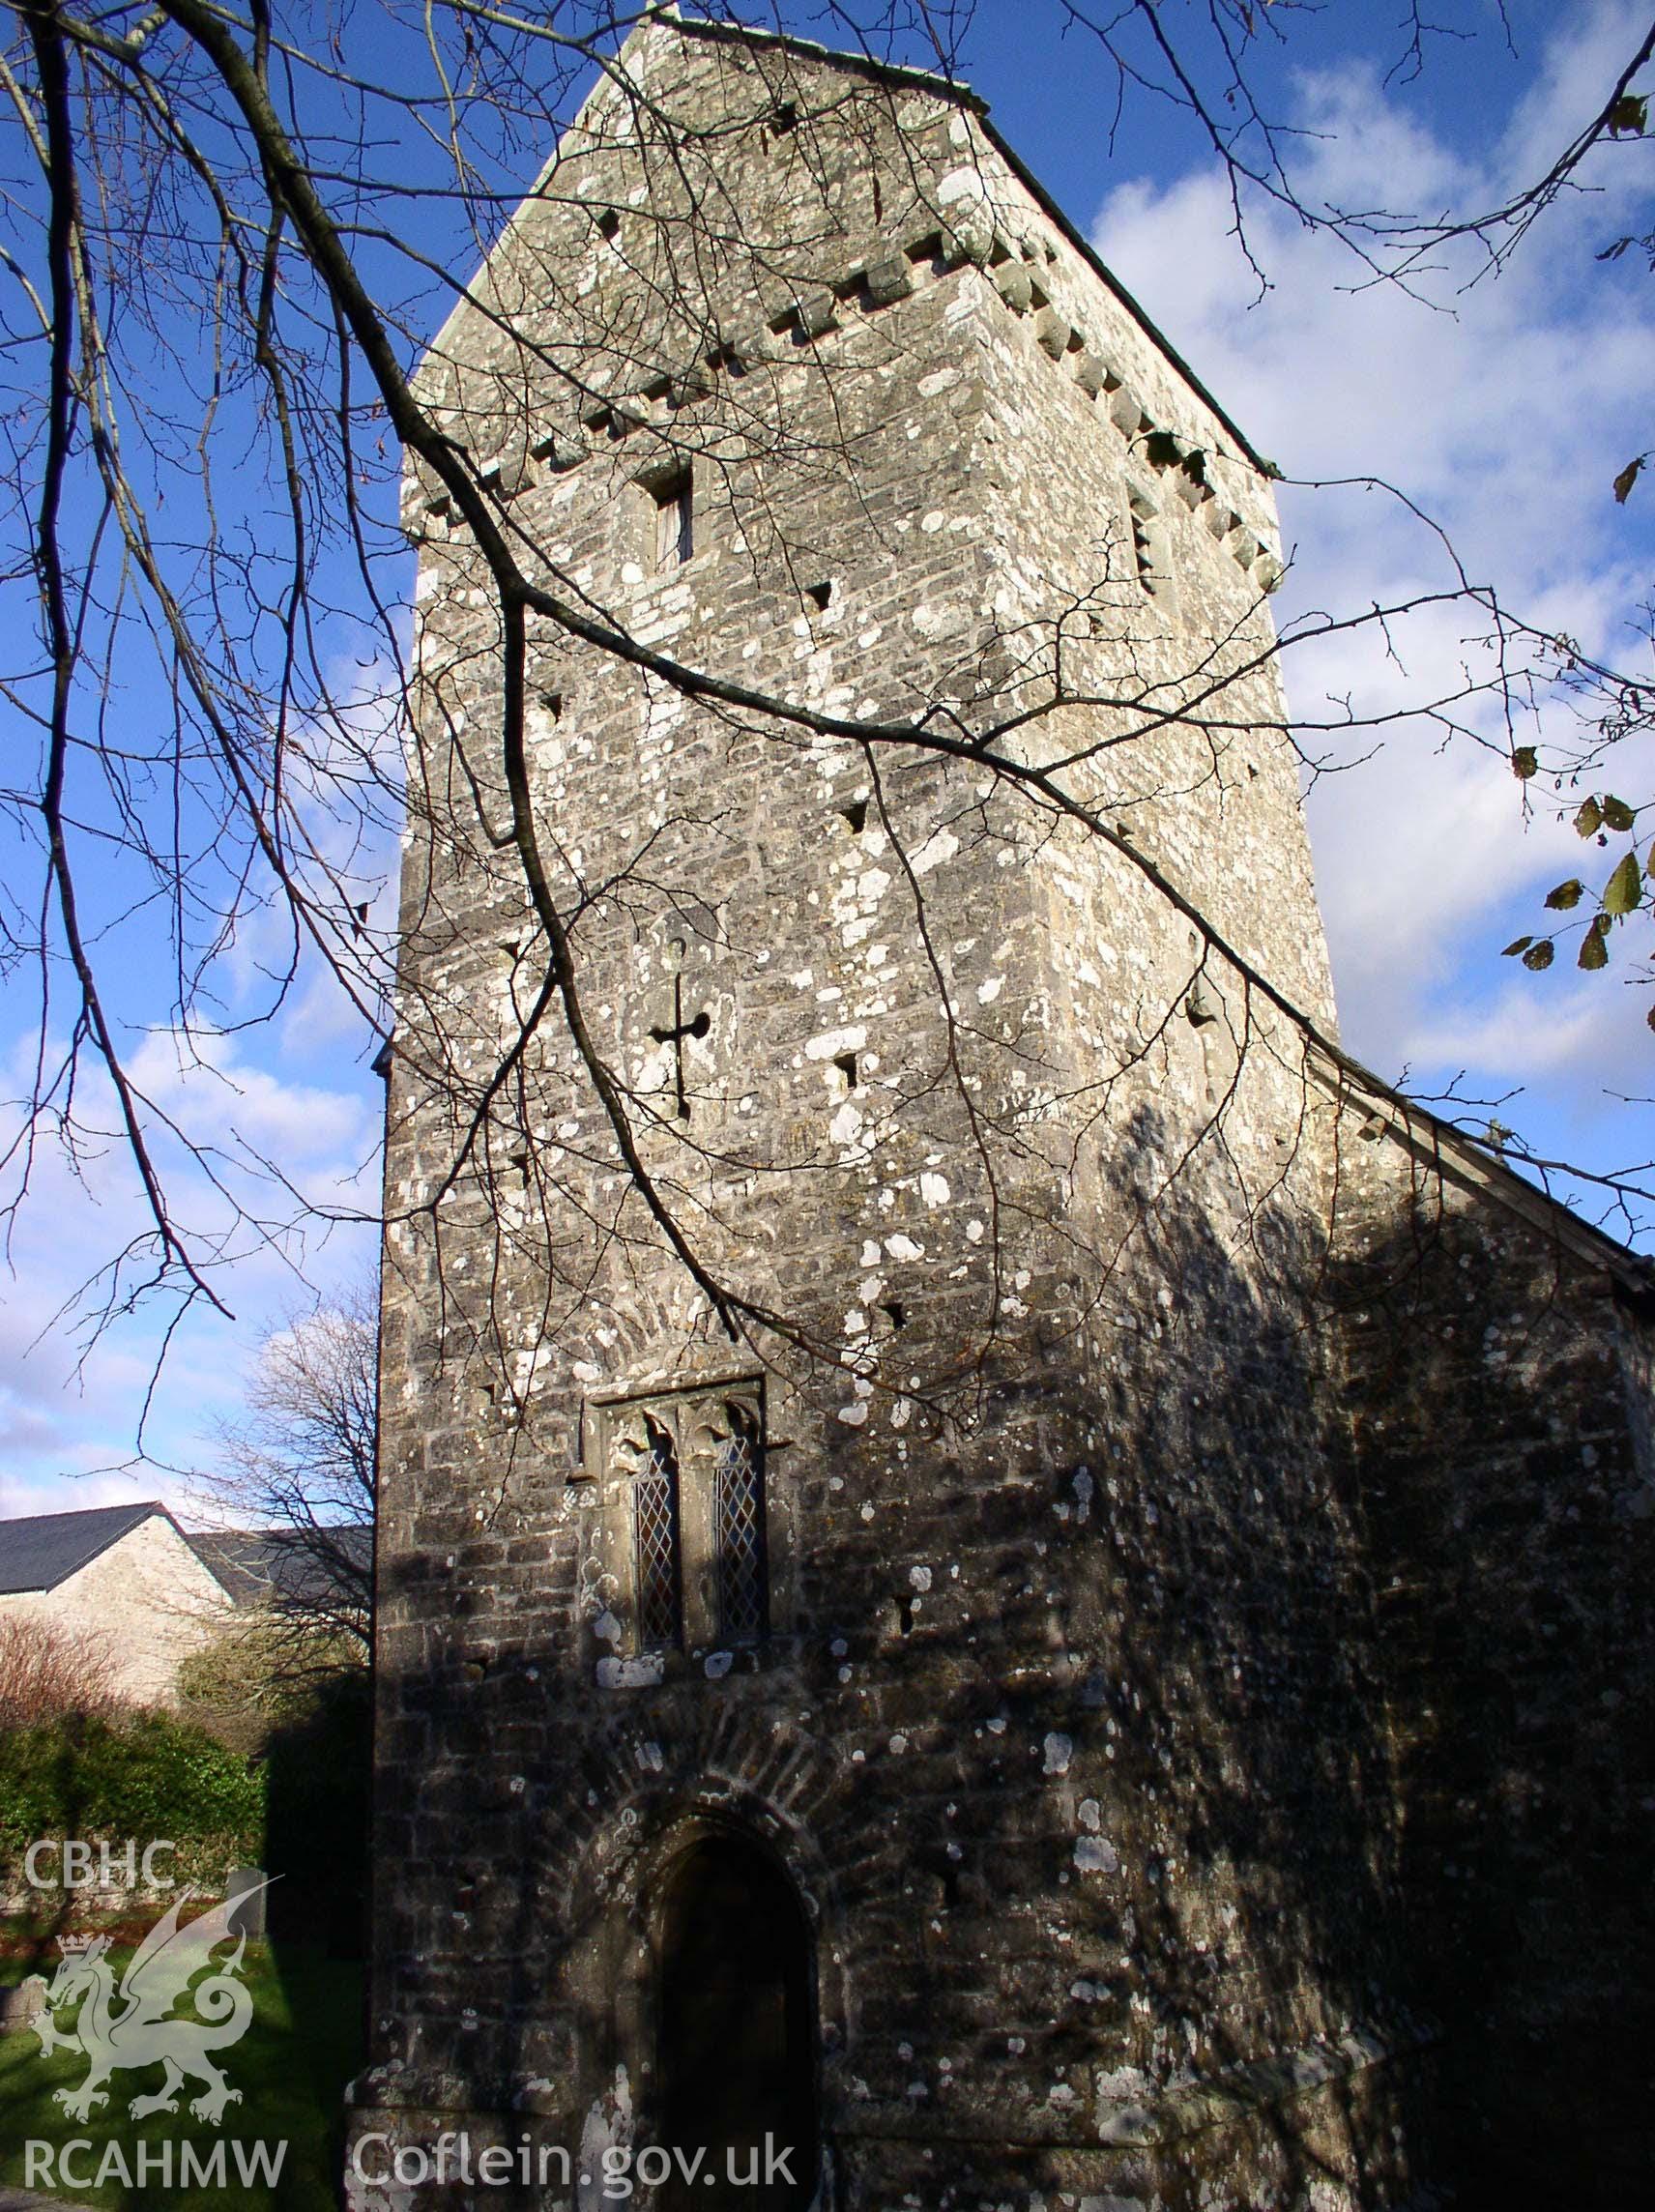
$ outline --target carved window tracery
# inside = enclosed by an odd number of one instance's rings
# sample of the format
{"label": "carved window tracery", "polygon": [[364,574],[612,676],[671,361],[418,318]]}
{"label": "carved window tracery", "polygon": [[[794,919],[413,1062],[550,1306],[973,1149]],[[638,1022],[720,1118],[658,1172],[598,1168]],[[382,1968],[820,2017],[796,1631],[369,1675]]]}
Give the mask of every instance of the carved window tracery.
{"label": "carved window tracery", "polygon": [[671,1393],[604,1410],[609,1475],[618,1481],[614,1509],[624,1514],[630,1571],[629,1641],[639,1653],[763,1643],[769,1631],[770,1589],[766,1503],[765,1427],[761,1387],[755,1383]]}

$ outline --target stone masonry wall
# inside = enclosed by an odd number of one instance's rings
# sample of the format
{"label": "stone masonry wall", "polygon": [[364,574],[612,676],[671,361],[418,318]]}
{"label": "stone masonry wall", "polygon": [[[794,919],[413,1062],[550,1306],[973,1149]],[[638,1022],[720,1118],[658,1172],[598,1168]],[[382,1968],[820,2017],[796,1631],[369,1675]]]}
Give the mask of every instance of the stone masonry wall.
{"label": "stone masonry wall", "polygon": [[1650,1309],[1646,1269],[1525,1192],[1442,1150],[1399,1114],[1351,1111],[1342,1121],[1342,1188],[1333,1282],[1345,1343],[1346,1384],[1377,1598],[1402,1813],[1401,1888],[1411,2001],[1443,2024],[1439,2169],[1471,2206],[1543,2197],[1604,2209],[1633,2201],[1655,2164],[1651,2125],[1649,1997],[1655,1944],[1645,1848],[1655,1790],[1652,1560],[1655,1468],[1648,1447]]}

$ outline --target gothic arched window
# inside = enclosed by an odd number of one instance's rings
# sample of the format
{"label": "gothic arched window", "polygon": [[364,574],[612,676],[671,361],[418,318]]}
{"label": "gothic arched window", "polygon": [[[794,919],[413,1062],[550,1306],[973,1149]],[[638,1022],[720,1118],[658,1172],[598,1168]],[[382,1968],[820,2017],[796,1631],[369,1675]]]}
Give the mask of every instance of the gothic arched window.
{"label": "gothic arched window", "polygon": [[[595,1408],[597,1436],[593,1457],[605,1470],[592,1562],[594,1586],[606,1592],[604,1630],[618,1629],[628,1653],[708,1656],[718,1645],[756,1646],[769,1637],[772,1603],[770,1582],[779,1556],[786,1606],[789,1515],[785,1499],[774,1514],[778,1555],[772,1555],[767,1504],[767,1430],[763,1384],[744,1381],[663,1392]],[[708,1680],[720,1680],[729,1661],[711,1670]]]}
{"label": "gothic arched window", "polygon": [[670,1432],[658,1422],[646,1418],[648,1452],[633,1480],[634,1553],[640,1647],[648,1650],[677,1645],[683,1640],[679,1512],[679,1476],[677,1453]]}
{"label": "gothic arched window", "polygon": [[726,1408],[731,1430],[719,1446],[715,1475],[712,1518],[720,1637],[724,1642],[750,1642],[762,1639],[768,1625],[769,1604],[766,1556],[763,1442],[758,1420],[745,1409],[734,1403]]}

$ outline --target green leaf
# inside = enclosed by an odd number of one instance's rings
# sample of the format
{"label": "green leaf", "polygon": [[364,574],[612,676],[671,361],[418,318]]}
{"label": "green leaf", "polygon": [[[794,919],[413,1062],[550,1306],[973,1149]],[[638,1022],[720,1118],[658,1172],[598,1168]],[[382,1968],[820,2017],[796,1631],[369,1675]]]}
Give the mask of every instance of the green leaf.
{"label": "green leaf", "polygon": [[1511,956],[1521,953],[1533,943],[1532,935],[1525,935],[1520,937],[1503,948],[1501,956]]}
{"label": "green leaf", "polygon": [[1602,905],[1606,915],[1618,917],[1632,913],[1640,905],[1642,894],[1642,878],[1636,853],[1628,852],[1612,873],[1603,894]]}
{"label": "green leaf", "polygon": [[1583,893],[1584,887],[1579,879],[1571,879],[1553,888],[1547,895],[1544,903],[1550,909],[1568,911],[1578,905]]}
{"label": "green leaf", "polygon": [[1602,814],[1605,825],[1611,830],[1618,831],[1628,831],[1633,829],[1635,821],[1635,810],[1617,798],[1606,796],[1602,802]]}
{"label": "green leaf", "polygon": [[1578,964],[1582,970],[1593,971],[1604,969],[1608,963],[1607,940],[1608,918],[1604,916],[1598,916],[1582,941],[1578,955]]}
{"label": "green leaf", "polygon": [[1627,93],[1620,96],[1611,105],[1607,119],[1609,131],[1612,137],[1644,134],[1647,123],[1647,101],[1644,96]]}
{"label": "green leaf", "polygon": [[1525,968],[1537,973],[1548,969],[1553,963],[1554,956],[1554,945],[1551,940],[1542,939],[1531,946],[1523,955],[1523,963]]}
{"label": "green leaf", "polygon": [[1588,837],[1596,833],[1602,823],[1602,811],[1595,797],[1590,797],[1582,803],[1574,818],[1574,825],[1581,837]]}
{"label": "green leaf", "polygon": [[1521,780],[1528,780],[1538,772],[1538,761],[1536,748],[1529,746],[1522,746],[1514,749],[1511,756],[1513,772]]}
{"label": "green leaf", "polygon": [[1625,505],[1648,455],[1639,455],[1627,464],[1613,479],[1613,495],[1617,504]]}

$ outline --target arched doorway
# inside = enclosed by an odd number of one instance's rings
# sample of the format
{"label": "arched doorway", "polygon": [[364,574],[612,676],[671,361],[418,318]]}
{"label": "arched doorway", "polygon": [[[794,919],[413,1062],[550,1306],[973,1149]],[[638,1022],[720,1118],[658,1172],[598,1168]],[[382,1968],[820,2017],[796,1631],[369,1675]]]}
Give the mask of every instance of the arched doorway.
{"label": "arched doorway", "polygon": [[[712,1834],[693,1843],[670,1873],[662,1899],[656,2017],[660,2144],[691,2158],[704,2145],[707,2158],[691,2181],[676,2170],[657,2202],[679,2211],[802,2212],[813,2198],[818,2162],[815,2033],[809,1928],[797,1891],[778,1864],[759,1847],[735,1835]],[[790,2151],[785,2170],[771,2168],[766,2158],[768,2148]]]}

